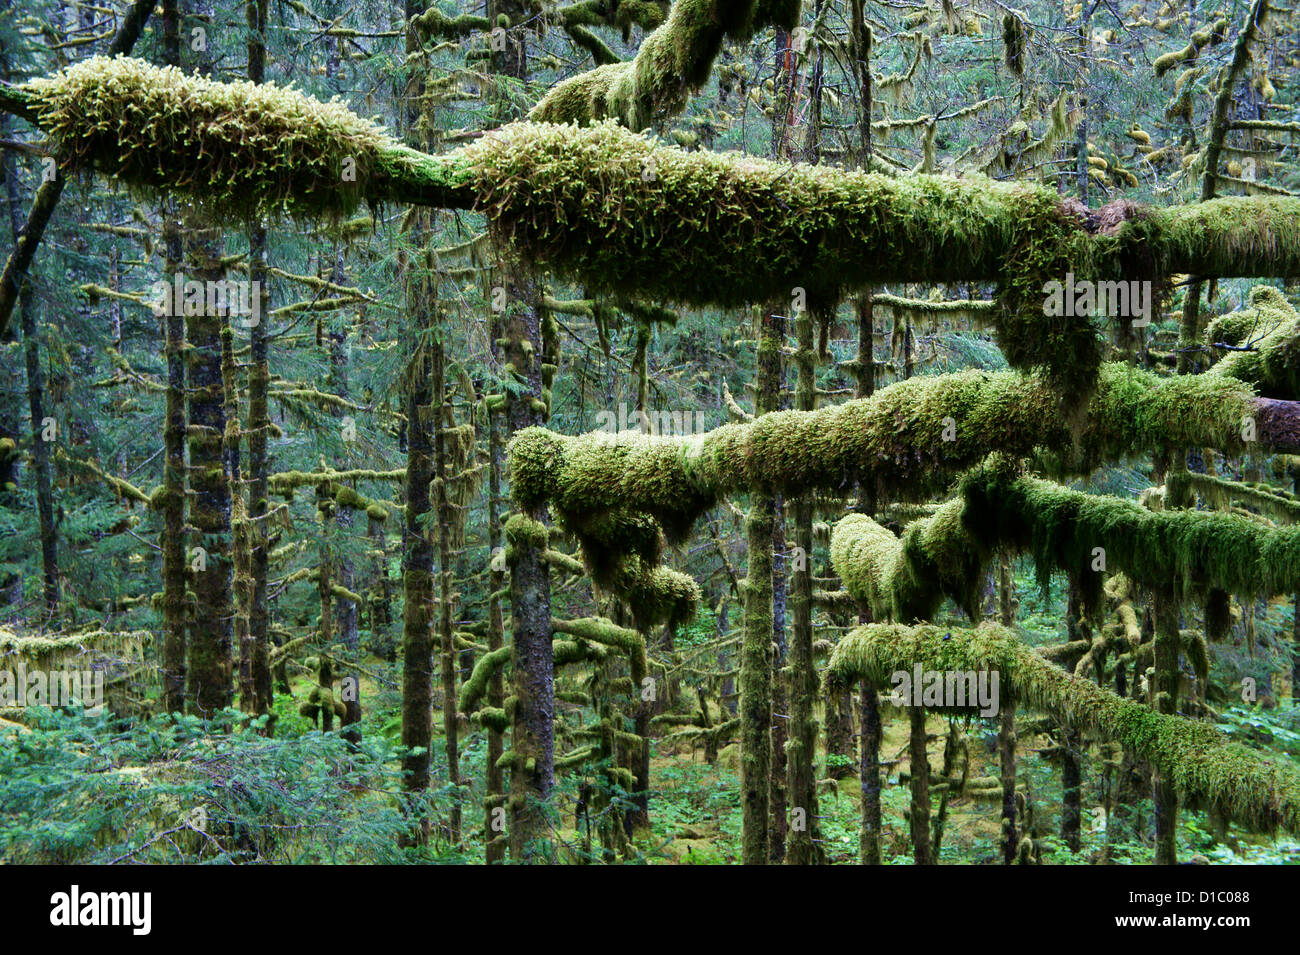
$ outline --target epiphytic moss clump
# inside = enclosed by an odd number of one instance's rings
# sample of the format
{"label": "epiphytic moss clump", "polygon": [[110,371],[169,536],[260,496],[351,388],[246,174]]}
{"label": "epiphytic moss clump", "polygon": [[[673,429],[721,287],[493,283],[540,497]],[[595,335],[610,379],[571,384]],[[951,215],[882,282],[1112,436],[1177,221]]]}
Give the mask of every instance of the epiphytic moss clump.
{"label": "epiphytic moss clump", "polygon": [[[1300,316],[1279,290],[1266,285],[1252,287],[1246,308],[1214,320],[1207,328],[1204,336],[1206,345],[1214,354],[1221,356],[1206,374],[1229,377],[1255,385],[1262,396],[1290,400],[1300,399]],[[1232,350],[1215,346],[1228,345]]]}
{"label": "epiphytic moss clump", "polygon": [[643,130],[653,122],[682,112],[692,94],[706,83],[724,39],[744,40],[760,27],[776,25],[788,30],[797,25],[801,0],[677,0],[672,4],[667,21],[645,37],[633,60],[603,65],[559,84],[533,108],[529,118],[539,122],[586,123],[613,117],[632,130]]}
{"label": "epiphytic moss clump", "polygon": [[628,560],[628,579],[618,591],[627,602],[638,628],[644,631],[658,625],[675,627],[694,618],[701,596],[699,585],[690,576],[663,566],[647,567],[637,559]]}
{"label": "epiphytic moss clump", "polygon": [[1035,186],[939,176],[887,177],[869,173],[662,147],[607,121],[586,127],[514,123],[457,152],[474,173],[481,207],[528,256],[563,273],[582,276],[590,289],[615,293],[634,287],[647,298],[673,302],[732,306],[788,298],[796,286],[832,302],[844,291],[886,281],[997,278],[1005,266],[1005,252],[1019,233],[1025,205],[1055,202],[1055,194]]}
{"label": "epiphytic moss clump", "polygon": [[523,514],[513,514],[505,521],[504,530],[506,539],[511,548],[522,546],[539,550],[545,550],[549,540],[549,531],[545,524]]}
{"label": "epiphytic moss clump", "polygon": [[688,466],[691,440],[626,432],[613,436],[601,431],[578,437],[562,436],[538,427],[519,431],[509,447],[514,499],[527,506],[549,501],[561,521],[574,533],[600,535],[599,528],[586,526],[591,518],[617,512],[642,512],[653,515],[671,543],[685,539],[699,515],[717,502],[717,492],[709,492]]}
{"label": "epiphytic moss clump", "polygon": [[995,328],[999,347],[1013,369],[1042,371],[1049,384],[1076,406],[1091,393],[1103,356],[1103,339],[1090,316],[1049,312],[1047,307],[1049,282],[1066,283],[1069,275],[1084,279],[1095,278],[1091,255],[1093,241],[1077,218],[1067,213],[1053,194],[1029,193],[1024,200],[998,284]]}
{"label": "epiphytic moss clump", "polygon": [[222,83],[167,67],[154,67],[138,59],[93,57],[52,76],[30,81],[26,86],[41,127],[52,136],[58,162],[70,170],[102,172],[140,189],[185,193],[204,206],[231,215],[257,210],[325,218],[342,217],[358,206],[366,184],[397,144],[377,125],[358,117],[339,101],[321,102],[289,88],[246,82]]}
{"label": "epiphytic moss clump", "polygon": [[972,535],[989,546],[1006,546],[1033,554],[1042,583],[1053,572],[1066,572],[1080,585],[1086,608],[1099,607],[1105,573],[1119,571],[1145,587],[1182,596],[1209,599],[1212,589],[1245,596],[1291,593],[1300,588],[1300,526],[1272,527],[1242,515],[1213,511],[1179,510],[1151,511],[1132,501],[1080,492],[1035,477],[1016,477],[1004,467],[992,466],[973,471],[962,482],[965,526]]}
{"label": "epiphytic moss clump", "polygon": [[573,515],[563,511],[556,511],[561,528],[579,538],[586,567],[595,584],[605,587],[612,587],[625,557],[636,557],[650,567],[658,564],[664,551],[664,536],[657,522],[648,514],[616,510],[595,514]]}
{"label": "epiphytic moss clump", "polygon": [[[692,578],[659,565],[665,542],[664,526],[670,530],[669,539],[682,540],[698,518],[717,498],[699,494],[681,467],[679,447],[670,439],[628,432],[614,438],[603,432],[576,438],[558,435],[537,427],[519,431],[509,447],[513,496],[522,506],[537,507],[548,503],[562,530],[578,538],[586,568],[595,583],[625,600],[639,628],[680,623],[693,617],[701,595],[698,586]],[[658,501],[662,507],[626,507],[621,499],[629,494]],[[515,516],[506,523],[509,538]]]}
{"label": "epiphytic moss clump", "polygon": [[876,624],[858,628],[841,639],[830,659],[828,681],[844,685],[865,677],[887,686],[892,674],[919,666],[928,671],[997,671],[1002,706],[1013,700],[1054,716],[1064,724],[1104,740],[1118,741],[1137,758],[1148,761],[1166,773],[1190,805],[1214,809],[1231,819],[1254,829],[1300,831],[1300,771],[1277,760],[1268,760],[1241,745],[1230,743],[1209,724],[1155,712],[1138,701],[1122,698],[1091,681],[1066,672],[1020,642],[1013,632],[988,622],[974,629]]}
{"label": "epiphytic moss clump", "polygon": [[942,506],[933,516],[910,522],[900,539],[866,515],[854,514],[843,518],[834,529],[831,545],[832,564],[850,594],[869,605],[875,618],[907,622],[932,618],[945,596],[953,599],[972,619],[977,617],[977,606],[986,553],[984,548],[967,533],[961,519],[964,502],[957,499]]}

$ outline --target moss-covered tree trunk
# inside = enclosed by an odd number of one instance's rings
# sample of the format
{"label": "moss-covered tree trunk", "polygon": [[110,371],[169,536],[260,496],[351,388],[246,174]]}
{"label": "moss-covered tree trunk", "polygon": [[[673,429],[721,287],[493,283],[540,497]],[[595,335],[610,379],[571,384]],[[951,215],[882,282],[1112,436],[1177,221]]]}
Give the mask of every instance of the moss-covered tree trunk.
{"label": "moss-covered tree trunk", "polygon": [[[773,538],[777,501],[771,493],[752,492],[746,522],[747,550],[747,575],[744,588],[744,633],[742,641],[740,671],[740,740],[741,754],[742,862],[748,865],[766,865],[769,860],[769,811],[771,760],[772,641],[773,637]],[[784,318],[768,311],[761,321],[756,384],[756,414],[760,416],[779,408],[784,330]]]}
{"label": "moss-covered tree trunk", "polygon": [[770,820],[769,845],[769,861],[774,864],[784,863],[790,819],[786,788],[788,725],[788,691],[785,666],[787,657],[786,622],[788,598],[787,573],[787,545],[784,500],[778,495],[774,500],[774,516],[772,542],[772,672],[770,706],[772,717],[770,732],[769,807]]}
{"label": "moss-covered tree trunk", "polygon": [[[36,315],[37,307],[25,275],[17,278],[17,306],[22,333],[32,444],[32,472],[34,476],[42,567],[42,600],[48,613],[56,610],[60,596],[57,533],[54,516],[51,459],[51,451],[59,437],[59,422],[47,415],[45,380]],[[15,181],[10,177],[7,184],[12,234],[15,246],[22,245],[27,222],[23,219]],[[48,205],[51,210],[59,195],[43,186],[36,191],[33,214],[48,217],[50,211],[41,211],[41,205]]]}
{"label": "moss-covered tree trunk", "polygon": [[[60,597],[57,534],[54,517],[51,463],[51,447],[58,439],[57,421],[47,420],[44,370],[41,364],[36,314],[28,273],[45,229],[61,194],[66,178],[59,172],[37,187],[28,217],[24,220],[15,162],[7,150],[3,161],[5,197],[8,207],[13,247],[0,278],[0,338],[4,338],[10,315],[16,304],[22,334],[32,448],[32,469],[35,485],[42,568],[42,600],[47,613],[55,612]],[[0,40],[0,69],[6,82],[14,81],[10,52],[6,43]],[[19,458],[14,447],[4,453],[8,470],[16,472]],[[12,430],[15,440],[18,428],[16,422]]]}
{"label": "moss-covered tree trunk", "polygon": [[332,499],[326,494],[320,494],[318,498],[323,509],[323,537],[320,549],[320,561],[317,583],[319,610],[317,641],[322,649],[318,658],[317,677],[319,700],[315,715],[323,732],[332,732],[335,715],[332,691],[332,667],[327,654],[334,641],[333,596],[333,563],[331,559],[330,530]]}
{"label": "moss-covered tree trunk", "polygon": [[997,739],[1001,787],[1000,818],[1000,841],[1004,864],[1010,865],[1015,862],[1019,844],[1016,804],[1017,769],[1016,754],[1017,738],[1015,726],[1015,706],[1009,703],[1002,703],[998,716],[999,724]]}
{"label": "moss-covered tree trunk", "polygon": [[[20,500],[19,487],[22,469],[23,457],[19,450],[22,439],[22,411],[19,396],[12,394],[0,395],[0,491],[0,506],[17,509]],[[0,157],[0,172],[4,185],[4,198],[12,208],[19,204],[16,165],[11,151],[5,150]],[[23,581],[21,573],[11,570],[0,572],[0,602],[8,607],[23,603]],[[3,57],[4,49],[0,43],[0,77],[9,80],[7,57]],[[8,116],[0,118],[0,138],[9,138],[11,124]]]}
{"label": "moss-covered tree trunk", "polygon": [[[1178,603],[1171,593],[1157,593],[1152,595],[1155,623],[1154,654],[1155,686],[1154,708],[1161,714],[1170,715],[1177,713],[1180,644]],[[1169,774],[1158,767],[1152,767],[1152,795],[1155,817],[1155,865],[1176,865],[1176,852],[1177,794]]]}
{"label": "moss-covered tree trunk", "polygon": [[[879,710],[878,691],[873,681],[865,677],[858,682],[860,715],[859,766],[861,794],[861,822],[859,844],[859,862],[865,865],[880,865],[882,860],[880,838],[882,828],[880,762],[879,753],[883,731]],[[849,0],[849,55],[851,72],[858,88],[857,133],[853,163],[856,168],[870,168],[873,155],[872,116],[874,102],[873,75],[870,64],[873,39],[872,30],[866,19],[864,0]],[[857,355],[853,365],[856,398],[870,398],[875,389],[873,292],[866,290],[853,298],[858,327]],[[875,511],[875,487],[866,486],[859,489],[859,508],[869,516]],[[870,623],[870,615],[864,612],[859,618],[861,623]],[[828,741],[828,754],[832,751]]]}
{"label": "moss-covered tree trunk", "polygon": [[[248,381],[248,488],[247,492],[250,550],[247,647],[241,647],[241,669],[247,657],[247,683],[240,690],[251,698],[250,710],[259,715],[269,713],[272,704],[273,688],[269,662],[269,615],[267,585],[269,566],[269,553],[267,517],[269,506],[268,478],[270,467],[268,444],[270,425],[268,394],[270,381],[268,335],[270,316],[269,276],[267,266],[267,231],[265,221],[256,217],[248,223],[249,251],[249,280],[254,294],[259,296],[258,321],[251,327]],[[265,80],[265,35],[268,0],[249,0],[246,4],[248,78],[255,84]]]}
{"label": "moss-covered tree trunk", "polygon": [[[1203,203],[1216,196],[1220,160],[1229,127],[1229,118],[1238,77],[1251,60],[1249,46],[1268,11],[1268,0],[1254,0],[1234,43],[1232,59],[1223,67],[1217,79],[1218,87],[1210,120],[1210,127],[1204,152],[1200,198]],[[1179,323],[1179,345],[1177,359],[1178,374],[1194,374],[1204,370],[1206,363],[1201,337],[1203,329],[1201,318],[1202,295],[1204,283],[1201,277],[1194,276],[1188,286]]]}
{"label": "moss-covered tree trunk", "polygon": [[[187,469],[185,436],[187,432],[185,338],[185,325],[180,304],[172,300],[163,316],[167,373],[165,400],[163,490],[160,504],[163,526],[161,534],[163,593],[162,705],[167,712],[178,712],[184,708],[186,679],[187,629],[189,605],[185,532]],[[183,239],[174,200],[165,202],[163,218],[164,281],[179,273],[183,258]],[[163,39],[165,64],[179,66],[179,12],[177,0],[163,0]]]}
{"label": "moss-covered tree trunk", "polygon": [[[500,520],[502,454],[498,411],[489,402],[487,410],[489,471],[487,513],[490,558],[488,579],[487,640],[489,654],[504,647],[504,624],[501,603],[502,592],[505,585],[505,567]],[[489,865],[502,863],[506,858],[507,836],[505,822],[505,800],[504,771],[500,763],[504,748],[504,734],[494,725],[488,727],[484,780],[484,822],[485,862]],[[500,710],[504,705],[504,679],[500,668],[494,668],[489,680],[487,693],[488,707]],[[496,339],[496,322],[491,325]]]}
{"label": "moss-covered tree trunk", "polygon": [[[549,565],[541,558],[546,539],[537,533],[547,514],[544,506],[527,513],[516,513],[507,521],[505,533],[511,607],[513,716],[508,811],[508,844],[516,862],[548,861],[552,854],[548,833],[551,794],[554,786],[554,672],[551,642],[550,586]],[[545,423],[547,415],[543,383],[543,343],[540,292],[536,279],[515,261],[500,262],[506,309],[500,316],[501,337],[494,340],[500,351],[507,385],[504,404],[505,442],[524,428]],[[532,9],[520,0],[488,0],[488,19],[494,24],[506,26],[503,49],[493,45],[492,70],[523,84],[529,73],[527,36]],[[503,122],[518,115],[520,107],[507,96],[512,85],[502,84],[495,95],[492,112]]]}
{"label": "moss-covered tree trunk", "polygon": [[[251,554],[247,510],[242,481],[242,452],[243,434],[240,424],[240,389],[234,342],[234,330],[228,318],[221,329],[224,408],[226,426],[222,453],[230,488],[231,516],[232,593],[234,612],[232,626],[234,648],[239,650],[237,680],[240,689],[245,685],[245,673],[251,674],[246,653],[249,649],[249,627]],[[241,696],[240,703],[247,710],[245,698]]]}
{"label": "moss-covered tree trunk", "polygon": [[[1016,806],[1016,786],[1017,782],[1015,708],[1008,700],[999,700],[999,726],[997,742],[1001,788],[1001,822],[1000,837],[1004,864],[1010,865],[1015,862],[1019,845]],[[999,622],[1006,627],[1014,626],[1015,609],[1011,560],[1004,554],[998,561]]]}
{"label": "moss-covered tree trunk", "polygon": [[[879,710],[878,689],[873,681],[864,677],[859,683],[859,699],[861,731],[859,769],[860,773],[862,816],[860,836],[860,863],[867,865],[879,865],[882,861],[880,838],[882,827],[880,760],[879,749],[882,741],[883,727]],[[858,327],[858,344],[854,371],[856,396],[868,399],[875,391],[874,331],[874,311],[872,294],[868,292],[855,297],[854,304]],[[868,484],[859,489],[859,509],[869,515],[875,510],[875,487]],[[863,612],[859,617],[860,624],[871,622],[870,614]],[[855,0],[853,7],[856,17],[861,17],[861,3]],[[869,154],[870,123],[866,122],[865,134]],[[866,70],[865,84],[870,85],[870,71]]]}
{"label": "moss-covered tree trunk", "polygon": [[[790,599],[793,626],[790,643],[787,688],[789,695],[788,800],[793,813],[786,860],[791,864],[808,865],[822,861],[819,833],[815,769],[817,726],[814,710],[820,684],[813,661],[812,594],[813,508],[810,496],[800,495],[793,502],[795,536]],[[814,410],[816,406],[815,353],[811,312],[804,310],[795,319],[797,382],[794,406],[800,410]]]}
{"label": "moss-covered tree trunk", "polygon": [[430,344],[432,372],[434,471],[433,492],[438,531],[438,636],[443,703],[442,707],[444,748],[450,786],[455,787],[448,817],[448,835],[452,844],[458,844],[461,837],[462,808],[458,788],[460,784],[459,741],[457,721],[457,672],[452,619],[453,608],[454,568],[452,557],[453,516],[448,493],[447,432],[450,422],[447,410],[446,365],[445,345],[440,339]]}
{"label": "moss-covered tree trunk", "polygon": [[[432,234],[432,214],[421,211],[410,218],[406,248],[399,259],[409,326],[410,355],[405,377],[406,443],[407,453],[403,547],[405,557],[404,586],[402,705],[403,785],[413,817],[405,841],[410,844],[424,844],[430,833],[426,801],[430,778],[430,754],[432,745],[433,595],[433,550],[428,527],[434,471],[433,366],[430,348],[438,327],[438,305],[426,253]],[[414,70],[407,79],[402,102],[403,130],[409,142],[427,141],[427,133],[421,133],[425,84],[422,71]],[[417,0],[406,0],[404,10],[407,26],[405,45],[406,56],[413,59],[421,51],[421,41],[411,22],[424,8]]]}
{"label": "moss-covered tree trunk", "polygon": [[[332,569],[340,589],[335,606],[338,640],[346,651],[349,660],[355,660],[360,651],[358,604],[350,595],[355,592],[355,569],[352,559],[344,548],[340,548],[335,558],[335,565]],[[349,325],[344,321],[332,324],[328,332],[331,392],[341,399],[350,398],[349,376],[350,356]],[[361,740],[360,674],[348,666],[341,674],[341,695],[344,712],[341,720],[345,739],[354,745]],[[337,37],[326,36],[326,82],[332,93],[341,96],[344,91],[340,72],[341,56]],[[332,260],[328,269],[329,280],[338,288],[345,288],[348,284],[344,249],[337,245],[332,251]],[[336,508],[334,519],[345,539],[350,535],[354,517],[354,508],[341,505]],[[348,429],[345,425],[345,451],[350,442],[346,435]],[[350,429],[355,431],[355,421]]]}
{"label": "moss-covered tree trunk", "polygon": [[911,797],[909,818],[914,864],[919,866],[933,864],[930,824],[931,806],[929,786],[930,766],[928,761],[927,744],[928,740],[925,710],[918,706],[908,706],[909,738],[910,786]]}
{"label": "moss-covered tree trunk", "polygon": [[1290,650],[1291,660],[1291,697],[1293,706],[1300,703],[1300,593],[1295,593],[1292,598],[1293,610],[1293,624]]}
{"label": "moss-covered tree trunk", "polygon": [[[206,304],[194,315],[186,315],[189,477],[189,524],[195,531],[189,555],[194,602],[193,623],[188,645],[187,700],[196,712],[207,717],[232,703],[232,648],[233,626],[231,542],[232,498],[225,449],[226,421],[222,364],[222,332],[227,317]],[[220,232],[197,224],[190,230],[188,254],[194,279],[201,283],[224,281]]]}
{"label": "moss-covered tree trunk", "polygon": [[[651,738],[651,719],[654,708],[654,702],[662,688],[655,683],[647,684],[649,677],[643,664],[643,658],[633,655],[630,671],[632,684],[631,705],[635,742],[629,741],[627,745],[630,768],[635,781],[629,807],[624,818],[625,830],[629,836],[650,827],[649,805]],[[642,630],[640,634],[642,640],[649,646],[650,635]],[[653,685],[654,693],[645,692]]]}
{"label": "moss-covered tree trunk", "polygon": [[839,780],[853,775],[856,754],[854,706],[853,691],[849,686],[835,686],[827,691],[825,699],[826,713],[826,724],[824,734],[824,746],[827,757],[826,774],[828,778]]}
{"label": "moss-covered tree trunk", "polygon": [[[1062,806],[1060,822],[1061,839],[1072,852],[1079,851],[1081,843],[1082,797],[1082,754],[1083,738],[1076,728],[1064,726],[1061,731],[1062,787]],[[1080,593],[1077,585],[1072,579],[1067,606],[1067,635],[1071,642],[1090,638],[1091,634],[1083,620]]]}
{"label": "moss-covered tree trunk", "polygon": [[881,842],[881,781],[879,752],[882,738],[882,728],[876,686],[870,679],[864,678],[859,681],[861,736],[860,740],[861,822],[859,842],[859,862],[864,865],[880,865],[882,861]]}
{"label": "moss-covered tree trunk", "polygon": [[[548,511],[544,505],[514,514],[505,524],[512,618],[512,685],[514,697],[509,812],[510,850],[517,863],[550,861],[551,797],[554,785],[554,672],[552,650],[549,565],[543,558],[547,534],[544,522]],[[514,380],[505,405],[508,435],[545,422],[548,410],[544,399],[542,315],[537,281],[516,270],[514,283],[508,286],[503,355],[505,374]]]}
{"label": "moss-covered tree trunk", "polygon": [[[406,437],[407,451],[403,551],[405,556],[404,585],[402,698],[402,745],[408,750],[402,761],[403,787],[417,816],[407,840],[422,844],[429,834],[429,820],[421,804],[429,785],[430,748],[432,743],[432,651],[433,550],[426,527],[430,506],[430,486],[433,476],[433,449],[431,437],[430,409],[433,399],[428,344],[419,335],[406,371]],[[414,289],[408,284],[408,304],[420,305]],[[427,315],[412,315],[412,321],[427,320]]]}

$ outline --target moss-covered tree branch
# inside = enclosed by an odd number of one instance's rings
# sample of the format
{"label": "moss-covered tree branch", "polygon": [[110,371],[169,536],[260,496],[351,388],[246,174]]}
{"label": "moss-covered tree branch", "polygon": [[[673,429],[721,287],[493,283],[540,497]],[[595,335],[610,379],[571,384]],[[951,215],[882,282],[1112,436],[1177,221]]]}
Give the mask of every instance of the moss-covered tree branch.
{"label": "moss-covered tree branch", "polygon": [[645,38],[632,61],[606,64],[558,84],[529,114],[537,122],[584,124],[611,117],[632,130],[642,130],[654,122],[681,113],[693,92],[705,85],[724,39],[745,40],[757,29],[774,24],[789,31],[798,23],[801,0],[674,0],[667,21]]}
{"label": "moss-covered tree branch", "polygon": [[1208,724],[1156,713],[1139,702],[1122,698],[1089,681],[1069,674],[1023,644],[1008,629],[989,623],[970,630],[924,625],[873,624],[856,629],[840,641],[831,657],[828,679],[846,684],[865,677],[888,686],[892,674],[919,666],[926,671],[997,671],[1002,707],[1013,702],[1048,713],[1069,726],[1104,740],[1119,742],[1136,757],[1161,769],[1189,804],[1216,810],[1228,818],[1254,829],[1300,831],[1300,771],[1280,760],[1271,760],[1225,738]]}
{"label": "moss-covered tree branch", "polygon": [[650,515],[671,541],[685,540],[697,518],[729,494],[763,489],[791,496],[815,490],[844,492],[858,485],[876,487],[896,500],[917,500],[944,493],[954,479],[996,450],[1017,457],[1036,457],[1055,474],[1084,474],[1101,464],[1171,446],[1209,446],[1237,452],[1248,434],[1264,449],[1287,450],[1300,444],[1300,403],[1256,398],[1250,386],[1231,378],[1211,376],[1165,377],[1120,365],[1103,365],[1095,393],[1075,430],[1060,411],[1053,392],[1041,379],[1010,373],[969,372],[898,382],[869,397],[814,411],[784,411],[765,415],[751,423],[725,425],[701,436],[679,437],[597,433],[574,437],[533,428],[517,436],[510,448],[517,499],[533,504],[548,502],[566,524],[580,526],[604,514]]}
{"label": "moss-covered tree branch", "polygon": [[65,170],[109,174],[138,189],[185,194],[227,215],[259,211],[315,218],[343,217],[362,203],[402,202],[453,208],[479,208],[533,260],[592,287],[698,305],[785,299],[796,286],[827,297],[887,281],[998,281],[1020,308],[1068,268],[1112,278],[1192,273],[1204,276],[1300,275],[1300,199],[1281,197],[1228,198],[1163,209],[1130,209],[1125,220],[1106,232],[1087,232],[1088,217],[1063,207],[1054,191],[1028,185],[934,176],[890,177],[668,148],[608,123],[585,128],[514,123],[450,153],[433,156],[405,146],[337,102],[324,103],[271,84],[225,84],[132,60],[95,58],[0,94],[0,107],[30,118],[48,133]]}

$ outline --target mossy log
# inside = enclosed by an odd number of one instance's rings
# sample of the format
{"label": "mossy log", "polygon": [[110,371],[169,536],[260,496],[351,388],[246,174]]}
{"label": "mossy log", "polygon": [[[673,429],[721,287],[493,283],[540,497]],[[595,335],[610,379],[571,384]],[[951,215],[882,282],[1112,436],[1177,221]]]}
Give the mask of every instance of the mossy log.
{"label": "mossy log", "polygon": [[928,671],[998,671],[1003,707],[1012,702],[1047,713],[1067,725],[1101,740],[1119,742],[1137,758],[1160,768],[1190,806],[1209,809],[1254,830],[1300,832],[1300,771],[1283,759],[1267,757],[1228,740],[1209,724],[1154,712],[1140,702],[1124,699],[1090,681],[1069,674],[1017,640],[1012,631],[990,622],[973,629],[873,624],[858,628],[841,640],[831,658],[827,680],[848,684],[863,677],[888,686],[892,674],[919,666]]}

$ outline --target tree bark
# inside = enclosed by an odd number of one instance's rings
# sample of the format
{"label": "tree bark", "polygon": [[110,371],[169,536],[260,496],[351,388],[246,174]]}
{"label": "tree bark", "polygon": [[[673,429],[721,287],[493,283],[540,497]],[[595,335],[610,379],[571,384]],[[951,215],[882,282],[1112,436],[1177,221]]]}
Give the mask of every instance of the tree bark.
{"label": "tree bark", "polygon": [[[746,524],[748,560],[744,592],[744,635],[742,641],[740,675],[740,722],[742,829],[742,862],[748,865],[766,865],[770,858],[769,812],[770,808],[773,605],[773,535],[777,517],[775,497],[769,493],[752,492]],[[784,318],[768,311],[761,320],[756,385],[756,418],[779,408]]]}
{"label": "tree bark", "polygon": [[[789,653],[787,689],[789,694],[788,797],[791,808],[803,811],[802,826],[792,825],[787,854],[788,863],[803,865],[822,863],[815,767],[817,724],[814,713],[819,687],[813,656],[812,592],[813,508],[809,495],[799,495],[793,502],[795,545],[790,600],[793,624]],[[812,315],[804,309],[795,320],[797,346],[795,357],[798,373],[795,400],[796,409],[810,411],[816,408],[815,354]],[[834,718],[830,711],[834,701],[827,699],[827,722]]]}
{"label": "tree bark", "polygon": [[[515,701],[512,736],[513,759],[510,782],[510,850],[516,863],[550,862],[554,852],[549,837],[552,820],[551,798],[554,785],[554,692],[549,567],[536,540],[529,533],[511,540],[509,520],[506,527],[512,618],[512,678]],[[534,279],[515,273],[515,282],[507,287],[504,357],[508,373],[513,375],[521,390],[509,392],[506,409],[508,436],[546,421],[542,375],[544,349],[539,291]],[[547,514],[545,505],[514,517],[544,525]]]}
{"label": "tree bark", "polygon": [[[1154,655],[1155,683],[1155,708],[1160,714],[1171,715],[1177,713],[1180,644],[1178,604],[1172,594],[1155,594],[1152,599],[1156,625]],[[1155,865],[1174,865],[1177,861],[1177,794],[1168,772],[1157,766],[1152,767],[1152,796],[1155,814]]]}
{"label": "tree bark", "polygon": [[929,787],[930,768],[927,751],[926,713],[920,706],[909,706],[909,747],[911,782],[910,826],[913,849],[914,864],[920,866],[934,864],[931,852],[930,814],[931,810]]}

